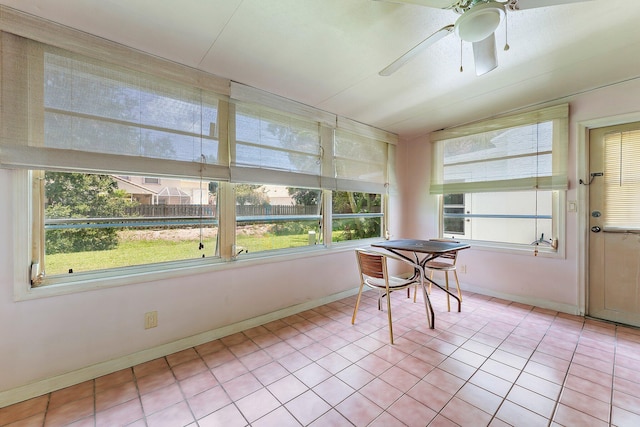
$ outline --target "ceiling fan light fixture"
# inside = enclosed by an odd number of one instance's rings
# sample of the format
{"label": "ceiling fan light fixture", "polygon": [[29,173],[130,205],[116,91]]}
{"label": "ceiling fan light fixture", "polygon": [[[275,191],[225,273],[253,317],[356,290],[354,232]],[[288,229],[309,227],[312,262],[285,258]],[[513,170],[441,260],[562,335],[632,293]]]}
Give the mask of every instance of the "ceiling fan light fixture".
{"label": "ceiling fan light fixture", "polygon": [[481,3],[474,6],[459,17],[455,24],[455,33],[461,39],[468,42],[477,42],[485,39],[496,30],[505,15],[505,10],[503,4],[493,2]]}

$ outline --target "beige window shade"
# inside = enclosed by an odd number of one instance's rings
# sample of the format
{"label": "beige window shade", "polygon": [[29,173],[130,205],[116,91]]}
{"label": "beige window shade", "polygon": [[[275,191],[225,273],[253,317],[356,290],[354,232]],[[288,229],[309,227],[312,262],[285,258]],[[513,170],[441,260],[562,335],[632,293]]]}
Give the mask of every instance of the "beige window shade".
{"label": "beige window shade", "polygon": [[[389,181],[390,153],[397,140],[395,135],[265,92],[174,63],[77,31],[0,6],[2,17],[0,77],[0,167],[13,168],[86,171],[104,173],[206,178],[220,180],[232,180],[239,182],[255,182],[380,192]],[[239,117],[228,95],[238,102]],[[281,133],[277,138],[266,133],[270,129]]]}
{"label": "beige window shade", "polygon": [[333,164],[336,189],[346,191],[355,191],[375,193],[384,193],[389,182],[391,173],[389,160],[392,156],[397,139],[395,135],[368,127],[364,127],[359,123],[339,118],[334,140],[333,155]]}
{"label": "beige window shade", "polygon": [[334,162],[336,182],[336,189],[347,191],[357,191],[377,193],[382,193],[386,182],[387,156],[387,144],[383,142],[374,140],[344,131],[336,130],[334,154]]}
{"label": "beige window shade", "polygon": [[605,205],[605,226],[615,228],[640,229],[640,168],[637,164],[640,160],[640,131],[615,132],[605,135],[605,166],[604,177],[606,190]]}
{"label": "beige window shade", "polygon": [[566,189],[568,184],[566,174],[567,160],[568,108],[554,107],[550,109],[487,121],[485,125],[481,123],[440,132],[434,134],[431,193],[439,194],[508,191]]}
{"label": "beige window shade", "polygon": [[296,185],[316,188],[320,188],[321,164],[321,127],[319,122],[303,117],[287,114],[259,105],[239,102],[235,104],[234,139],[231,152],[232,180],[236,182],[254,182],[285,185]]}
{"label": "beige window shade", "polygon": [[[2,82],[3,89],[10,87],[10,100],[3,99],[3,105],[14,104],[16,108],[3,115],[2,119],[19,126],[3,126],[2,155],[3,166],[54,169],[64,168],[110,172],[134,171],[151,174],[193,176],[201,175],[216,179],[228,179],[228,150],[226,140],[226,121],[220,121],[219,107],[225,103],[224,97],[201,89],[103,62],[4,33],[3,38],[3,57]],[[21,67],[11,67],[12,59]]]}

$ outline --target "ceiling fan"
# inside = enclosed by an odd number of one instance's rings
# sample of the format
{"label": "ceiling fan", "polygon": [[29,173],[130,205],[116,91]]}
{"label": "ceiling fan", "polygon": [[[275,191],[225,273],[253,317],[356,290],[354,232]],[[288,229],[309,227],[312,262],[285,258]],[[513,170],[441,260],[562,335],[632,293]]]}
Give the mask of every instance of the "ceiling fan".
{"label": "ceiling fan", "polygon": [[[593,0],[376,0],[394,3],[409,3],[433,8],[453,10],[461,15],[454,24],[447,25],[429,36],[378,73],[382,76],[387,76],[391,75],[420,52],[453,32],[463,41],[472,43],[474,55],[476,74],[480,76],[496,68],[498,64],[495,37],[495,31],[508,11],[516,11],[526,9],[589,1]],[[509,45],[504,45],[506,51]]]}

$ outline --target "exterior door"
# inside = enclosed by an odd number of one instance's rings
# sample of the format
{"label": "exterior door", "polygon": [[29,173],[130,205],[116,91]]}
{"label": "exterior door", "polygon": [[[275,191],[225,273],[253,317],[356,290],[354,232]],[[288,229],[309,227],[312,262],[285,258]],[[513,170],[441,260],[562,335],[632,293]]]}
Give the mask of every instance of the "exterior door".
{"label": "exterior door", "polygon": [[589,199],[590,208],[588,311],[590,316],[640,327],[640,122],[618,126],[590,130],[589,165],[590,172]]}

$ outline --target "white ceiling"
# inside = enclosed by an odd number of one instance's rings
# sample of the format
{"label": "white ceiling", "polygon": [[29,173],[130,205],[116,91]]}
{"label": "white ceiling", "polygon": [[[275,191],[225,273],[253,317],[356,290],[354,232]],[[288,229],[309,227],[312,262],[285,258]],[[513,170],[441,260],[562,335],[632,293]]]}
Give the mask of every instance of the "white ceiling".
{"label": "white ceiling", "polygon": [[478,78],[474,71],[471,46],[465,43],[462,49],[464,72],[460,73],[460,41],[453,34],[426,50],[390,77],[380,77],[377,72],[433,32],[454,21],[459,16],[452,11],[407,4],[395,4],[369,0],[0,0],[2,4],[165,58],[408,137],[525,107],[572,96],[588,90],[640,77],[640,0],[601,0],[526,10],[508,13],[509,52],[502,51],[505,40],[504,21],[497,33],[499,68]]}

